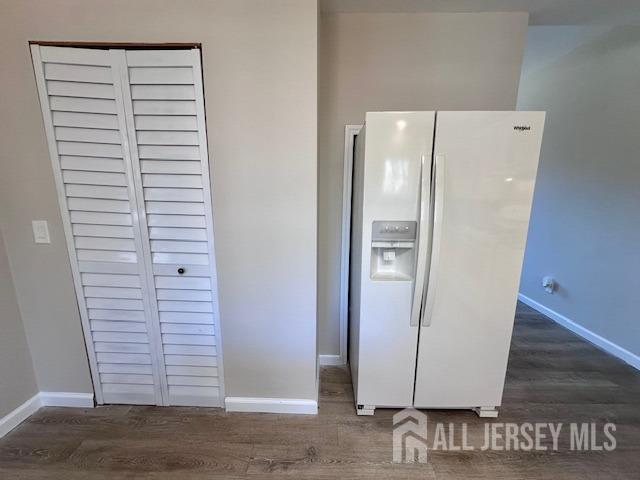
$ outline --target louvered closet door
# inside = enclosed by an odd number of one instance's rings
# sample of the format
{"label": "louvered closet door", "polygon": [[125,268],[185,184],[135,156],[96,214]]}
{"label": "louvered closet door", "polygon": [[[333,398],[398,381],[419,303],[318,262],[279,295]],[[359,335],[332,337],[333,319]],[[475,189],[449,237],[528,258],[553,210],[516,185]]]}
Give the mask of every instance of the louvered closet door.
{"label": "louvered closet door", "polygon": [[157,351],[160,339],[145,277],[144,250],[136,218],[138,210],[129,155],[120,81],[119,57],[106,50],[96,50],[32,46],[32,54],[49,148],[56,182],[75,286],[92,373],[97,403],[163,404]]}
{"label": "louvered closet door", "polygon": [[219,337],[219,329],[214,257],[212,221],[200,52],[195,50],[127,51],[126,58],[129,89],[125,93],[125,107],[127,115],[134,173],[138,198],[145,200],[141,223],[148,233],[152,270],[152,283],[155,288],[169,405],[219,405],[223,403]]}
{"label": "louvered closet door", "polygon": [[98,403],[221,406],[224,398],[213,240],[211,201],[199,50],[107,50],[32,46],[32,54],[84,332]]}

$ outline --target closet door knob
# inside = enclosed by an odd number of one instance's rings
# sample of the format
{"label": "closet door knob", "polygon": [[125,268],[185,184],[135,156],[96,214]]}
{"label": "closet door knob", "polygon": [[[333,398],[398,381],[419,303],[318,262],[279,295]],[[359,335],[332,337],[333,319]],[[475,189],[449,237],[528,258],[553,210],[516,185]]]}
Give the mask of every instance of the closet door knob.
{"label": "closet door knob", "polygon": [[185,273],[185,269],[183,267],[179,267],[177,270],[178,274],[180,274],[181,275]]}

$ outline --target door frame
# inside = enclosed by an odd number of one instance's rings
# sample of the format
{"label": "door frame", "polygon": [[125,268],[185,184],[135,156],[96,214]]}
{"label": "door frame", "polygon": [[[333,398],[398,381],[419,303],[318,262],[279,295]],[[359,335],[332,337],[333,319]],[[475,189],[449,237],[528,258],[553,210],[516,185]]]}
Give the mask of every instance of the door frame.
{"label": "door frame", "polygon": [[347,124],[344,129],[343,177],[342,212],[342,223],[340,271],[340,294],[339,307],[340,329],[340,353],[336,364],[345,365],[347,362],[348,344],[347,346],[348,333],[349,268],[351,225],[351,207],[352,193],[354,150],[355,137],[359,133],[363,126],[362,124]]}

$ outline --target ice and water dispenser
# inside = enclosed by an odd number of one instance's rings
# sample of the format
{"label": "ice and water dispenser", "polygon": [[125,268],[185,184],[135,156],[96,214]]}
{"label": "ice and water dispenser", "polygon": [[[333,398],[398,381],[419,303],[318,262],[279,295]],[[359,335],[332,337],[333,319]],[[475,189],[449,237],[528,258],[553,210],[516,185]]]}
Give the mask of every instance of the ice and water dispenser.
{"label": "ice and water dispenser", "polygon": [[371,264],[371,280],[401,281],[414,280],[415,252],[417,221],[374,221],[372,225]]}

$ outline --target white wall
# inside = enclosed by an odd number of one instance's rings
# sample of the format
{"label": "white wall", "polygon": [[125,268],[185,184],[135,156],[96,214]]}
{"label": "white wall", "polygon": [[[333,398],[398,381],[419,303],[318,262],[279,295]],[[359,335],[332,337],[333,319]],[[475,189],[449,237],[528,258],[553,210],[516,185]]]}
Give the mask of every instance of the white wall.
{"label": "white wall", "polygon": [[0,232],[0,419],[26,401],[38,392],[30,354],[16,298],[9,265],[5,250],[2,232]]}
{"label": "white wall", "polygon": [[[3,96],[0,127],[0,205],[7,250],[13,269],[16,289],[40,390],[80,392],[91,392],[91,384],[70,271],[27,42],[31,40],[127,42],[201,42],[214,202],[214,216],[227,396],[315,398],[316,319],[317,4],[315,0],[135,0],[26,0],[18,2],[3,2],[0,35],[0,90]],[[31,219],[47,219],[50,224],[52,245],[34,245],[30,228]]]}
{"label": "white wall", "polygon": [[[521,293],[636,355],[640,355],[640,202],[640,27],[530,27],[518,101],[518,109],[547,110],[547,117],[521,286]],[[541,286],[541,277],[553,275],[559,283],[559,290],[553,295],[546,294]]]}
{"label": "white wall", "polygon": [[429,14],[357,14],[329,14],[321,16],[319,107],[319,254],[318,316],[321,354],[337,355],[339,351],[339,315],[341,224],[344,129],[345,124],[362,124],[365,111],[386,110],[430,110],[441,109],[464,110],[510,110],[515,108],[528,17],[525,13]]}

